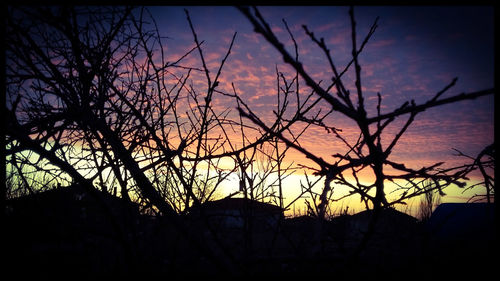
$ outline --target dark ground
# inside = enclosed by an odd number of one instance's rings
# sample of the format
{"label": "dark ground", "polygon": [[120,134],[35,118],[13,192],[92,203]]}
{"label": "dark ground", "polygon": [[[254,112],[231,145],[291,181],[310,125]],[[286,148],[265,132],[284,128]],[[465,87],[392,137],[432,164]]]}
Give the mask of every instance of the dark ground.
{"label": "dark ground", "polygon": [[5,212],[3,257],[3,274],[13,274],[18,279],[29,277],[48,279],[56,278],[103,277],[123,278],[142,277],[197,277],[238,275],[243,277],[300,276],[327,276],[343,279],[362,279],[369,278],[430,280],[440,276],[447,278],[453,276],[476,278],[489,275],[494,270],[497,254],[492,225],[478,231],[469,231],[465,238],[449,233],[437,235],[435,230],[411,217],[391,209],[381,214],[374,232],[365,247],[355,256],[356,251],[364,236],[371,214],[366,212],[322,222],[310,217],[287,218],[272,227],[257,223],[247,224],[242,228],[223,227],[187,216],[180,218],[187,230],[181,232],[165,218],[141,215],[135,206],[106,195],[98,202],[83,194],[63,193],[54,197],[43,195],[9,201]]}

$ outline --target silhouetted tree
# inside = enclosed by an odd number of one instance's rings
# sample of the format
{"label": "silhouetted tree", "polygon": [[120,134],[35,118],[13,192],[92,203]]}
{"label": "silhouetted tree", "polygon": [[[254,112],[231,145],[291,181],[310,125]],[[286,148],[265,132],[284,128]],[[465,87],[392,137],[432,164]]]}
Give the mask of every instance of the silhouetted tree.
{"label": "silhouetted tree", "polygon": [[[220,76],[236,37],[235,33],[216,71],[208,68],[200,40],[188,12],[185,13],[196,45],[174,61],[167,61],[159,29],[147,9],[127,7],[9,7],[9,15],[6,21],[6,51],[7,103],[5,108],[7,129],[7,166],[9,182],[8,197],[41,191],[51,186],[79,183],[91,190],[95,188],[140,203],[146,213],[160,214],[196,245],[207,256],[227,270],[237,270],[214,233],[215,245],[202,243],[201,233],[190,233],[178,216],[214,197],[221,183],[234,173],[240,180],[240,188],[244,196],[254,200],[273,201],[284,209],[282,181],[289,173],[289,167],[281,166],[286,150],[275,136],[262,132],[254,139],[249,139],[249,131],[259,132],[260,128],[247,125],[238,114],[231,115],[231,105],[217,112],[212,102],[219,95],[234,103],[234,109],[244,102],[234,93],[229,95],[218,90]],[[189,56],[199,56],[201,67],[183,63]],[[194,76],[205,83],[206,89],[200,89],[191,83]],[[223,159],[233,159],[234,167],[222,168]],[[234,131],[242,137],[240,143],[234,139]]]}
{"label": "silhouetted tree", "polygon": [[484,193],[476,194],[469,199],[471,201],[482,200],[486,200],[486,202],[490,203],[494,202],[496,192],[495,187],[494,173],[495,169],[495,145],[494,143],[487,146],[475,157],[470,156],[463,153],[460,150],[454,149],[457,153],[457,156],[468,158],[471,162],[451,169],[456,170],[465,170],[467,174],[469,174],[478,169],[482,180],[480,182],[464,187],[464,191],[466,190],[477,189],[482,186],[485,188]]}
{"label": "silhouetted tree", "polygon": [[[239,152],[228,151],[227,136],[221,136],[221,130],[239,123],[228,118],[228,111],[214,112],[212,101],[222,68],[231,51],[233,40],[214,77],[209,74],[196,33],[192,28],[196,46],[173,62],[166,61],[161,37],[154,21],[146,10],[126,7],[10,7],[6,24],[6,60],[7,94],[6,115],[8,172],[12,181],[18,179],[29,192],[35,187],[32,182],[40,176],[48,178],[41,182],[80,183],[90,190],[96,187],[103,191],[116,193],[118,185],[121,198],[140,202],[147,208],[161,214],[182,233],[187,234],[187,229],[177,214],[212,197],[218,186],[236,168],[225,170],[219,167],[220,159]],[[215,262],[224,266],[226,270],[234,270],[222,254],[216,258],[213,250],[198,239],[191,239],[192,243]],[[188,83],[193,71],[206,74],[206,90],[202,95]],[[182,65],[187,56],[194,55],[198,50],[203,66],[199,68]],[[35,169],[36,173],[30,173],[28,169]]]}
{"label": "silhouetted tree", "polygon": [[[208,67],[200,40],[188,12],[185,13],[196,45],[174,61],[167,61],[159,29],[147,9],[127,7],[40,7],[9,7],[5,21],[6,87],[6,153],[7,177],[12,186],[5,192],[10,197],[39,191],[43,186],[78,183],[90,190],[98,189],[141,204],[148,211],[156,214],[177,230],[203,255],[207,257],[224,272],[241,272],[246,266],[236,260],[212,230],[213,240],[207,241],[201,232],[190,230],[179,216],[213,198],[222,182],[235,173],[244,197],[262,201],[274,201],[285,210],[304,195],[310,195],[309,208],[319,220],[314,230],[316,241],[322,239],[322,222],[329,212],[330,203],[355,194],[377,214],[383,209],[420,195],[441,190],[449,184],[462,185],[470,169],[439,170],[440,162],[417,170],[390,160],[392,150],[418,114],[432,107],[493,94],[493,89],[442,98],[442,94],[455,84],[456,79],[423,104],[417,104],[412,100],[387,113],[381,113],[381,97],[379,93],[376,116],[368,116],[361,85],[361,68],[358,57],[377,27],[377,19],[364,40],[358,45],[353,9],[349,10],[352,28],[352,60],[340,72],[325,43],[304,25],[304,31],[326,56],[333,75],[331,84],[325,86],[314,80],[300,62],[297,43],[286,22],[285,26],[294,44],[295,54],[291,56],[256,8],[239,8],[258,32],[283,55],[284,61],[296,71],[291,79],[276,68],[278,102],[274,120],[261,120],[238,94],[234,85],[230,94],[219,87],[221,73],[232,49],[237,33],[232,38],[225,54],[215,70]],[[344,143],[347,151],[333,150],[332,161],[311,152],[299,143],[311,127],[319,127]],[[283,180],[297,168],[307,168],[301,194],[285,205]],[[336,111],[356,124],[360,136],[353,142],[348,140],[329,118]],[[317,166],[284,165],[284,156],[289,149],[296,149]],[[383,132],[395,119],[409,116],[397,134],[382,147]],[[386,185],[388,181],[398,184],[401,192],[399,197],[391,201],[386,196]],[[354,71],[356,95],[352,97],[344,81],[346,71]],[[367,185],[359,181],[359,174],[367,170],[374,174],[375,182]],[[217,111],[213,102],[217,97],[232,101],[224,110]],[[348,186],[349,195],[334,197],[334,185]],[[201,61],[199,66],[185,65],[185,58],[197,55]],[[194,76],[202,78],[204,90],[191,83]],[[234,166],[222,168],[222,159],[232,159]],[[420,183],[426,180],[432,181],[432,188],[423,188]],[[491,185],[491,177],[484,177],[487,190]],[[241,135],[241,142],[234,139],[234,131]],[[480,170],[488,162],[474,163]],[[239,115],[231,114],[231,108],[238,108]],[[330,109],[324,113],[320,107],[326,104]],[[376,221],[375,215],[369,227],[372,231]],[[317,178],[309,178],[308,171],[313,171]],[[366,235],[359,249],[363,247],[370,235]],[[309,252],[313,254],[322,249],[314,248]],[[394,172],[388,173],[385,167],[390,167]],[[255,139],[248,137],[257,132]]]}
{"label": "silhouetted tree", "polygon": [[[374,215],[364,239],[356,252],[362,250],[375,226],[378,215],[382,209],[398,204],[404,204],[406,200],[426,193],[438,191],[451,184],[464,187],[468,169],[461,169],[453,171],[438,169],[444,163],[438,163],[418,169],[411,168],[402,163],[391,160],[391,153],[401,137],[419,114],[430,108],[469,99],[473,99],[494,93],[494,88],[442,98],[443,94],[456,84],[456,78],[423,104],[416,104],[413,99],[386,113],[381,110],[382,96],[378,93],[377,113],[373,116],[368,116],[362,84],[362,75],[359,57],[367,43],[378,27],[378,17],[373,23],[364,39],[359,43],[357,33],[354,9],[350,7],[349,12],[351,26],[352,58],[344,68],[339,68],[323,38],[318,38],[307,26],[303,26],[304,32],[325,56],[332,75],[330,84],[321,85],[321,81],[316,81],[298,58],[297,45],[293,34],[289,31],[295,50],[295,55],[289,53],[257,8],[239,7],[239,9],[253,25],[255,32],[263,36],[283,57],[284,62],[297,71],[293,81],[300,79],[306,85],[301,86],[301,94],[306,87],[312,93],[301,98],[297,87],[296,108],[282,102],[283,111],[288,110],[291,118],[285,119],[280,115],[275,116],[283,122],[276,121],[270,126],[249,108],[239,107],[240,114],[252,121],[266,132],[278,138],[288,146],[298,151],[315,164],[315,167],[306,167],[322,178],[321,189],[315,191],[316,196],[310,206],[320,219],[324,219],[329,203],[357,194],[368,208],[374,208]],[[326,130],[332,140],[340,139],[345,145],[345,153],[336,147],[332,147],[332,159],[314,153],[302,145],[289,133],[292,127],[304,125],[313,126]],[[360,136],[353,142],[342,135],[342,130],[336,126],[333,118],[327,118],[335,112],[351,120],[357,127]],[[406,117],[406,120],[395,135],[382,133],[396,119]],[[391,182],[399,186],[400,195],[394,199],[388,199],[386,192],[387,182]],[[335,186],[344,186],[350,189],[348,195],[335,198],[333,194]],[[360,181],[360,173],[368,171],[374,176],[373,184],[365,184]],[[352,71],[354,75],[353,85],[355,93],[348,89],[344,73]],[[433,183],[432,188],[423,188],[420,182],[430,179]],[[330,110],[322,113],[321,106],[326,104]],[[307,189],[311,191],[313,184],[308,181]],[[382,137],[389,137],[388,141],[383,142]],[[283,125],[277,127],[277,122]],[[321,228],[315,230],[321,232]]]}

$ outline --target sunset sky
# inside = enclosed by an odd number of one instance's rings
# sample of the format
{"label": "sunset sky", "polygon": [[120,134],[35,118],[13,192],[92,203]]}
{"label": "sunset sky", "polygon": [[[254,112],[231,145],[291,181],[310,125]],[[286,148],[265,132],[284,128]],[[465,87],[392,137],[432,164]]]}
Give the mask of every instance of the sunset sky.
{"label": "sunset sky", "polygon": [[[457,84],[440,98],[494,88],[494,7],[406,7],[362,6],[354,8],[358,48],[378,16],[378,27],[358,58],[361,68],[361,81],[368,118],[377,115],[377,92],[382,96],[381,110],[382,114],[391,112],[413,99],[417,105],[425,103],[457,77]],[[203,68],[198,50],[185,54],[196,46],[184,9],[188,10],[202,48],[207,67],[213,80],[236,32],[235,41],[221,74],[211,106],[216,114],[230,110],[228,117],[239,123],[236,100],[220,93],[237,94],[266,125],[274,123],[278,100],[276,71],[282,72],[290,84],[296,72],[283,61],[282,55],[259,34],[255,33],[249,20],[235,7],[215,6],[171,6],[151,7],[134,9],[134,16],[140,17],[141,12],[151,13],[162,39],[163,54],[157,41],[150,40],[147,46],[153,48],[153,62],[163,59],[171,63],[183,58],[178,64],[167,69],[167,88],[174,87],[180,76],[185,77],[188,68]],[[393,149],[389,159],[416,170],[440,162],[445,162],[442,168],[459,166],[472,161],[464,157],[458,157],[455,149],[474,157],[494,140],[494,95],[432,108],[418,114],[415,120]],[[274,33],[291,55],[295,53],[293,42],[284,24],[284,20],[298,45],[299,60],[312,78],[324,88],[331,82],[332,72],[325,54],[304,31],[303,24],[318,38],[323,37],[338,71],[343,70],[352,58],[351,23],[347,7],[324,6],[266,6],[258,8]],[[313,154],[332,164],[337,160],[333,155],[346,153],[350,150],[338,137],[319,126],[311,126],[299,140],[301,146]],[[342,137],[352,144],[358,139],[360,132],[354,121],[335,111],[323,120],[326,125],[340,129]],[[298,170],[284,182],[284,200],[286,205],[298,196],[305,171],[311,176],[313,169]],[[475,194],[485,192],[481,187],[464,194],[456,185],[446,188],[444,202],[464,202]],[[204,71],[192,70],[186,89],[191,86],[202,98],[207,94],[207,84]],[[389,125],[382,135],[382,146],[387,147],[409,117],[404,114]],[[285,166],[292,162],[295,167],[319,167],[299,152],[292,149],[286,152]],[[351,93],[351,101],[357,106],[354,66],[342,78],[344,84]],[[220,197],[240,190],[237,175],[233,174],[221,187]],[[185,112],[196,106],[190,97],[178,103],[180,118],[192,118]],[[374,176],[367,167],[359,176],[362,183],[368,185],[373,184]],[[340,207],[349,205],[351,210],[361,209],[359,197],[341,202]],[[232,127],[229,138],[238,148],[242,146],[240,133]],[[293,93],[285,116],[289,118],[295,113],[296,99]],[[233,169],[236,165],[232,158],[224,157],[220,168]],[[301,79],[300,91],[302,102],[311,91]],[[334,186],[334,198],[340,197],[348,191],[345,187]],[[324,113],[332,108],[322,100],[314,109]],[[174,148],[178,146],[182,136],[168,138],[168,145]],[[146,14],[143,22],[145,31],[153,28],[150,15]],[[299,122],[290,129],[296,133],[305,125]],[[395,185],[386,181],[386,195]],[[472,174],[470,184],[477,183],[480,178]],[[217,138],[220,131],[210,131],[210,137]],[[245,124],[257,127],[249,119],[243,119]],[[245,129],[251,140],[258,136]],[[393,172],[389,166],[384,171]],[[370,129],[374,132],[376,123]]]}
{"label": "sunset sky", "polygon": [[[375,7],[364,6],[355,8],[358,42],[362,40],[377,16],[379,26],[360,57],[363,87],[369,116],[376,114],[376,93],[380,92],[382,96],[382,112],[390,112],[412,98],[418,104],[426,101],[457,77],[459,82],[443,97],[494,87],[494,54],[493,7]],[[165,40],[167,60],[173,60],[194,46],[193,38],[183,8],[188,10],[199,38],[204,41],[203,49],[210,71],[215,73],[227,49],[234,31],[238,33],[233,49],[221,77],[221,89],[230,89],[230,82],[234,83],[239,94],[263,120],[272,120],[272,105],[276,103],[276,66],[283,72],[289,70],[276,50],[260,35],[256,34],[248,20],[234,7],[149,7]],[[420,167],[445,160],[448,165],[464,163],[464,159],[456,156],[453,147],[469,155],[476,155],[494,140],[494,99],[492,95],[475,100],[430,109],[420,114],[394,150],[393,159],[406,163],[412,167]],[[293,45],[281,19],[286,20],[299,46],[299,58],[317,81],[329,79],[329,67],[323,53],[308,38],[301,26],[305,24],[318,37],[324,37],[338,69],[343,69],[351,57],[351,31],[348,7],[258,7],[280,40],[285,43],[288,50],[293,54]],[[302,144],[321,156],[335,153],[330,140],[321,133],[312,131],[302,140]],[[334,123],[347,134],[352,125],[343,118]],[[200,65],[197,54],[185,59],[184,64]],[[463,200],[459,191],[449,192],[448,201]],[[354,83],[347,75],[345,83],[354,90]],[[300,162],[302,155],[298,154],[293,160]],[[404,118],[394,124],[402,124]]]}
{"label": "sunset sky", "polygon": [[[4,165],[3,199],[9,267],[13,273],[32,272],[53,277],[66,268],[77,274],[120,276],[203,276],[316,275],[360,277],[398,277],[408,273],[439,276],[468,272],[477,276],[491,259],[469,259],[473,257],[489,257],[494,235],[495,167],[495,6],[428,6],[264,6],[244,8],[224,6],[8,6],[5,15]],[[457,262],[467,261],[469,266],[456,271]]]}

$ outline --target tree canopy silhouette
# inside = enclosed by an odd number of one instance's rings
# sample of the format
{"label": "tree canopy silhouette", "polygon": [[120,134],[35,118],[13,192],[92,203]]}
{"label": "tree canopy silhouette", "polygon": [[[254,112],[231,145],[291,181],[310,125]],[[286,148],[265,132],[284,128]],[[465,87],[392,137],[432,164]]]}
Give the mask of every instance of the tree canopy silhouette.
{"label": "tree canopy silhouette", "polygon": [[[364,248],[382,210],[422,195],[437,192],[452,184],[465,187],[470,171],[479,169],[483,176],[488,198],[494,193],[493,177],[489,171],[494,153],[494,143],[472,160],[474,164],[444,169],[441,162],[416,169],[394,160],[391,153],[418,115],[431,108],[494,94],[495,88],[481,90],[445,97],[445,93],[456,84],[456,77],[422,104],[411,99],[386,112],[382,112],[382,96],[377,92],[376,114],[370,115],[365,101],[368,97],[362,87],[363,72],[359,59],[378,26],[378,17],[360,42],[353,8],[349,9],[352,48],[350,61],[343,68],[337,64],[326,42],[304,24],[303,31],[324,55],[331,74],[328,84],[317,81],[301,62],[298,44],[285,19],[283,24],[293,43],[294,55],[289,52],[257,8],[237,7],[262,37],[282,55],[284,63],[296,72],[288,78],[276,65],[277,103],[273,120],[264,120],[252,108],[251,102],[244,100],[238,92],[238,85],[232,84],[232,93],[220,88],[221,74],[237,39],[237,32],[233,35],[215,69],[208,68],[201,39],[189,14],[185,12],[195,46],[173,61],[167,61],[165,44],[155,20],[146,8],[118,7],[40,7],[9,7],[5,21],[6,87],[5,123],[6,135],[7,197],[14,197],[53,186],[77,183],[89,190],[97,189],[140,204],[148,212],[163,218],[177,229],[204,254],[223,270],[234,273],[245,268],[245,261],[236,261],[217,235],[213,235],[214,243],[204,243],[204,234],[190,230],[180,216],[216,197],[222,183],[235,175],[243,196],[253,200],[273,202],[285,210],[305,195],[309,195],[308,208],[318,219],[317,227],[311,229],[317,242],[322,239],[322,223],[327,217],[331,204],[356,194],[374,214],[367,234],[355,252],[354,257]],[[330,156],[319,155],[300,143],[314,127],[324,130],[329,140],[341,140],[344,148],[332,147]],[[301,168],[305,181],[300,183],[302,189],[299,195],[285,203],[283,180]],[[354,123],[358,136],[355,141],[348,139],[332,117],[337,113]],[[284,158],[289,150],[295,150],[314,164],[286,164]],[[390,124],[394,125],[396,120],[404,120],[395,135],[386,133]],[[213,104],[219,97],[231,102],[223,110]],[[397,186],[397,197],[386,196],[389,183]],[[199,58],[199,66],[183,64],[192,55]],[[373,175],[373,182],[367,184],[361,180],[361,173]],[[347,187],[349,193],[338,196],[333,192],[340,186]],[[202,88],[191,83],[195,75],[202,78]],[[228,168],[222,164],[225,159],[233,163]],[[347,80],[348,72],[353,74],[353,81]]]}

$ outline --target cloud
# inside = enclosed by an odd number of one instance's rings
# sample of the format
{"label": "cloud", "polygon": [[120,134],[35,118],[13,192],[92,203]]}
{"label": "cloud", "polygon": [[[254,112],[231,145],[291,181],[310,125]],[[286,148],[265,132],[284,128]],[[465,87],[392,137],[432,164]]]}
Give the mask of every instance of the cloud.
{"label": "cloud", "polygon": [[[421,166],[435,162],[445,161],[454,164],[463,160],[453,156],[454,152],[452,148],[458,149],[467,154],[475,155],[487,145],[493,142],[494,138],[493,132],[494,128],[493,123],[486,121],[478,122],[475,117],[465,114],[465,115],[442,108],[442,111],[428,112],[421,113],[400,140],[394,150],[394,155],[397,159],[411,163],[415,166]],[[385,136],[388,141],[391,140],[398,129],[394,128],[387,132]],[[489,115],[486,111],[484,115]]]}
{"label": "cloud", "polygon": [[387,39],[383,40],[374,40],[367,44],[371,48],[382,48],[393,45],[396,41],[395,39]]}
{"label": "cloud", "polygon": [[[380,29],[367,45],[360,57],[362,69],[362,87],[369,117],[376,114],[377,92],[382,94],[382,112],[393,111],[407,101],[414,99],[418,103],[425,102],[450,82],[459,69],[460,63],[450,63],[449,55],[425,47],[433,46],[422,41],[425,34],[412,33],[384,34],[384,29]],[[472,101],[459,106],[445,106],[428,110],[419,114],[414,122],[400,140],[389,159],[405,163],[408,167],[419,168],[443,161],[452,166],[464,160],[453,156],[452,146],[472,155],[494,140],[493,106],[489,107],[480,101]],[[236,43],[221,76],[219,89],[232,93],[231,81],[233,82],[239,95],[267,124],[271,124],[275,118],[272,112],[277,104],[275,66],[288,77],[293,77],[294,71],[283,63],[282,56],[267,43],[260,35],[251,32],[238,34]],[[334,22],[324,22],[320,23],[300,22],[307,24],[318,37],[324,36],[338,70],[342,70],[351,58],[351,32],[348,25],[338,25]],[[296,40],[299,44],[300,60],[316,81],[323,80],[324,86],[332,74],[324,53],[318,47],[303,31],[297,20],[288,22]],[[329,161],[334,161],[331,155],[337,153],[345,153],[348,149],[340,140],[320,127],[314,125],[301,138],[301,144],[316,155],[323,157]],[[359,136],[358,128],[339,114],[335,114],[326,120],[328,124],[342,129],[342,135],[351,142],[355,142]],[[387,128],[383,136],[383,146],[387,147],[409,116],[402,116]],[[207,51],[207,59],[213,62],[216,68],[227,50],[228,36],[223,36],[224,47],[213,51]],[[283,26],[271,25],[291,54],[295,53],[292,41]],[[355,103],[354,71],[352,67],[344,76],[344,81]],[[290,150],[287,154],[287,158],[305,164],[312,164],[300,152]],[[234,101],[221,99],[213,102],[222,110],[235,106]],[[193,52],[183,64],[200,66],[199,57]],[[459,93],[471,84],[466,82],[447,94]],[[311,90],[301,83],[301,91],[305,96]],[[304,126],[298,124],[292,129],[297,132]],[[323,113],[330,108],[322,103]]]}
{"label": "cloud", "polygon": [[218,61],[222,59],[222,54],[219,52],[211,52],[209,53],[204,53],[204,57],[207,62],[209,62]]}
{"label": "cloud", "polygon": [[252,44],[259,44],[261,39],[261,35],[260,35],[256,33],[243,33],[239,36],[243,37],[244,40],[247,41]]}
{"label": "cloud", "polygon": [[327,31],[334,30],[334,28],[339,26],[339,24],[334,22],[330,22],[316,27],[314,27],[314,31],[317,32],[323,32]]}
{"label": "cloud", "polygon": [[284,29],[278,26],[272,26],[271,29],[272,32],[276,34],[277,33],[283,33],[284,31]]}
{"label": "cloud", "polygon": [[411,42],[419,40],[419,37],[417,35],[411,34],[409,35],[407,35],[403,38],[407,41]]}

